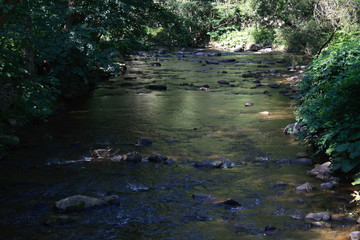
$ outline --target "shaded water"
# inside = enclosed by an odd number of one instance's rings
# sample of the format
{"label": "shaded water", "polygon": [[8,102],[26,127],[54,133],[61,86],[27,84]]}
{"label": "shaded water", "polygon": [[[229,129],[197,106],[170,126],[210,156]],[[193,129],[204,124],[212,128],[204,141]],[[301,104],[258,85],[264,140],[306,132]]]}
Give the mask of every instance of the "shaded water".
{"label": "shaded water", "polygon": [[[312,193],[297,193],[295,187],[309,180],[318,187],[320,182],[304,174],[310,167],[289,164],[289,160],[295,158],[296,153],[305,150],[290,136],[283,134],[282,129],[294,120],[290,100],[276,89],[265,86],[254,88],[256,78],[243,78],[242,74],[251,72],[261,76],[261,84],[272,84],[283,80],[280,75],[267,73],[267,68],[258,67],[260,62],[285,73],[294,56],[278,53],[256,54],[236,54],[224,53],[220,56],[211,56],[201,53],[188,52],[162,56],[157,59],[150,56],[138,56],[133,58],[124,77],[116,77],[98,87],[88,99],[79,101],[68,111],[57,115],[46,124],[26,130],[23,137],[25,148],[10,155],[7,160],[1,162],[0,189],[1,198],[0,219],[0,239],[333,239],[344,236],[340,229],[314,229],[300,218],[310,211],[337,211],[347,204],[348,200],[328,190],[319,190]],[[52,204],[63,198],[79,194],[100,197],[112,194],[120,195],[120,205],[69,214],[71,221],[53,226],[44,223],[53,217],[65,215],[53,211]],[[89,155],[90,149],[105,148],[109,146],[123,153],[138,151],[145,157],[158,152],[176,160],[175,165],[164,165],[145,162],[136,164],[99,161],[84,161]],[[226,157],[236,163],[236,167],[225,169],[196,169],[192,162]],[[209,194],[222,199],[232,198],[241,203],[241,207],[223,207],[210,202],[201,202],[193,199],[192,194]],[[146,147],[137,147],[133,145],[140,136],[150,138],[154,144]],[[146,87],[151,84],[167,85],[167,91],[151,91]],[[221,60],[235,58],[236,62],[221,62],[217,64],[205,64],[206,59]],[[278,229],[270,235],[265,232],[265,226],[270,224]],[[210,86],[210,91],[200,91],[199,87],[206,84]],[[247,102],[253,102],[255,106],[248,108],[243,106]],[[229,85],[218,84],[217,80],[227,80]],[[152,66],[155,60],[160,60],[161,66]],[[274,63],[280,59],[286,59],[285,64]],[[277,186],[276,182],[285,182],[286,186]],[[271,115],[258,114],[267,110]],[[272,95],[264,94],[265,89]]]}

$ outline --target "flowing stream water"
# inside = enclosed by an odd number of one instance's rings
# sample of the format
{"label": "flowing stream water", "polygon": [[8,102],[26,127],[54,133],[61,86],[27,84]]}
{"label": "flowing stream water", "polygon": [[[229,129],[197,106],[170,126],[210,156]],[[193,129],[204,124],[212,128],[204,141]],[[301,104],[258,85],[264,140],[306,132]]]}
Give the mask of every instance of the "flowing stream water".
{"label": "flowing stream water", "polygon": [[[304,150],[292,136],[283,134],[283,128],[294,120],[292,102],[289,97],[279,93],[280,89],[265,86],[284,81],[281,74],[289,73],[287,67],[296,56],[274,52],[258,54],[250,53],[223,53],[220,57],[205,51],[191,51],[157,56],[132,56],[124,76],[114,77],[98,86],[89,98],[80,100],[71,106],[68,111],[55,115],[47,123],[26,129],[21,135],[24,148],[14,152],[1,162],[0,189],[0,239],[236,239],[340,239],[348,230],[338,226],[334,228],[314,228],[302,218],[308,212],[337,211],[348,204],[349,191],[341,193],[321,189],[308,193],[296,192],[295,187],[308,181],[318,187],[321,182],[305,174],[312,167],[289,164],[296,154]],[[73,213],[56,213],[52,207],[55,201],[78,194],[97,197],[115,194],[120,196],[120,204]],[[156,152],[175,159],[175,164],[168,165],[149,162],[134,163],[103,161],[89,161],[90,150],[109,147],[122,153],[138,151],[144,158]],[[232,168],[201,169],[194,167],[194,162],[220,158],[226,158],[237,164]],[[235,199],[241,206],[220,205],[210,201],[200,201],[192,197],[199,194],[211,195],[219,199]],[[151,139],[152,145],[141,147],[133,146],[139,136]],[[156,84],[166,85],[167,91],[152,90],[147,87]],[[69,221],[51,224],[51,219],[65,216]],[[265,227],[271,225],[275,227],[275,231],[265,231]],[[268,68],[276,69],[279,73],[270,74]],[[253,107],[244,107],[247,102],[253,102]],[[219,84],[218,80],[225,80],[230,84]],[[261,78],[243,76],[250,73]],[[199,90],[203,85],[208,85],[209,89]]]}

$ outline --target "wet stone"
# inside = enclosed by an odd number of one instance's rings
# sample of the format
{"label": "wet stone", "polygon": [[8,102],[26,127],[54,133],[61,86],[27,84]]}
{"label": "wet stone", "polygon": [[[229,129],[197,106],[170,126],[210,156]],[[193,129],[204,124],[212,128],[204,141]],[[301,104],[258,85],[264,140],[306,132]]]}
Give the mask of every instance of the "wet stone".
{"label": "wet stone", "polygon": [[123,158],[124,161],[133,162],[141,162],[142,160],[142,155],[141,157],[140,153],[136,152],[131,152],[126,154],[125,154]]}
{"label": "wet stone", "polygon": [[322,188],[328,189],[332,189],[338,186],[338,183],[336,182],[325,182],[327,183],[323,183],[319,186]]}
{"label": "wet stone", "polygon": [[86,210],[91,208],[104,206],[107,205],[116,203],[118,201],[119,197],[116,195],[109,196],[102,198],[91,197],[82,195],[76,195],[57,201],[55,204],[55,209],[60,212],[69,212]]}
{"label": "wet stone", "polygon": [[268,86],[271,88],[280,88],[280,85],[278,84],[272,84]]}
{"label": "wet stone", "polygon": [[351,232],[350,235],[351,240],[360,240],[360,231],[353,231],[355,232]]}
{"label": "wet stone", "polygon": [[156,153],[148,157],[148,160],[151,162],[163,162],[168,159],[166,156]]}
{"label": "wet stone", "polygon": [[312,221],[330,221],[331,219],[331,214],[327,212],[320,212],[318,213],[310,213],[305,216],[305,220]]}
{"label": "wet stone", "polygon": [[250,73],[245,73],[247,74],[242,74],[242,77],[247,78],[253,77],[254,75]]}
{"label": "wet stone", "polygon": [[234,62],[237,60],[235,59],[229,58],[231,59],[223,59],[218,61],[220,62],[227,63]]}
{"label": "wet stone", "polygon": [[228,199],[227,199],[221,202],[217,203],[218,206],[227,205],[225,206],[237,207],[242,205],[237,201],[231,198],[230,198]]}
{"label": "wet stone", "polygon": [[215,64],[215,65],[219,64],[219,61],[213,60],[206,60],[204,61],[208,64]]}
{"label": "wet stone", "polygon": [[278,73],[278,70],[276,69],[270,69],[266,70],[270,73],[274,73],[272,74],[277,73]]}
{"label": "wet stone", "polygon": [[229,85],[229,82],[225,80],[219,80],[217,81],[219,84],[228,85]]}
{"label": "wet stone", "polygon": [[307,174],[316,176],[320,174],[328,173],[332,172],[331,171],[330,167],[331,163],[329,160],[328,162],[326,162],[318,166],[307,172]]}
{"label": "wet stone", "polygon": [[194,200],[202,200],[209,199],[213,197],[212,195],[204,194],[193,194],[192,196]]}
{"label": "wet stone", "polygon": [[163,91],[167,90],[167,86],[165,85],[151,85],[147,86],[148,89],[153,90]]}
{"label": "wet stone", "polygon": [[313,190],[313,185],[308,182],[305,183],[296,188],[297,191],[309,192]]}
{"label": "wet stone", "polygon": [[163,163],[167,165],[175,164],[176,163],[174,159],[171,158],[167,158],[169,159],[166,159]]}
{"label": "wet stone", "polygon": [[152,144],[152,141],[150,139],[143,137],[139,138],[137,141],[137,143],[135,143],[135,146],[142,146],[140,147],[144,146],[147,146]]}

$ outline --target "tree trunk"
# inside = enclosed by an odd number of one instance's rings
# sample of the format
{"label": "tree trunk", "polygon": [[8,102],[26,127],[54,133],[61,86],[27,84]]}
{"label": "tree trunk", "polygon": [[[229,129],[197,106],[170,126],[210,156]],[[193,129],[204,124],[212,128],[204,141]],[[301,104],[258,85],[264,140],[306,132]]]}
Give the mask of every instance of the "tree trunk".
{"label": "tree trunk", "polygon": [[69,31],[71,28],[73,24],[74,18],[74,13],[72,11],[75,5],[75,0],[68,0],[68,10],[69,12],[67,16],[65,25],[64,27],[65,31]]}
{"label": "tree trunk", "polygon": [[25,59],[25,61],[30,78],[31,77],[34,75],[35,69],[35,63],[34,58],[35,60],[34,52],[34,48],[33,43],[31,39],[31,37],[33,34],[33,23],[29,16],[24,22],[26,31],[29,37],[25,39],[24,40],[24,47],[23,51]]}
{"label": "tree trunk", "polygon": [[338,29],[336,28],[335,28],[328,40],[323,44],[315,56],[315,58],[319,56],[324,48],[331,42],[334,36]]}

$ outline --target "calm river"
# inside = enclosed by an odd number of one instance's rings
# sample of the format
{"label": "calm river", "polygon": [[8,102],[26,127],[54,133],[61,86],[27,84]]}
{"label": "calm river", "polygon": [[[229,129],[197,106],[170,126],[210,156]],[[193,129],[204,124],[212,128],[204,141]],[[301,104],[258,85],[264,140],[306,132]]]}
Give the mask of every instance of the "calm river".
{"label": "calm river", "polygon": [[[26,129],[21,137],[24,148],[16,151],[0,162],[0,239],[206,239],[334,239],[348,233],[339,226],[333,229],[315,228],[301,219],[309,212],[326,211],[335,212],[344,207],[348,200],[328,190],[319,190],[309,193],[299,193],[294,188],[308,181],[319,187],[320,181],[305,174],[311,167],[289,164],[296,154],[305,150],[291,136],[283,134],[283,128],[294,120],[291,98],[278,92],[287,85],[274,88],[266,86],[284,81],[280,74],[292,74],[286,69],[294,60],[294,56],[275,52],[258,54],[222,52],[222,56],[215,56],[215,52],[191,51],[157,56],[142,55],[132,56],[124,76],[113,78],[99,85],[89,98],[76,102],[65,112],[55,115],[47,123]],[[112,194],[120,195],[120,204],[68,214],[55,212],[52,207],[57,200],[78,194],[96,197],[101,197]],[[103,161],[89,161],[90,150],[109,147],[122,153],[137,151],[144,157],[158,152],[175,160],[175,164],[168,165],[148,162],[134,163]],[[196,161],[225,158],[237,164],[232,168],[200,169],[193,166]],[[152,141],[152,145],[141,147],[133,146],[139,137],[146,137]],[[215,202],[229,197],[235,200],[242,206],[220,205]],[[214,201],[200,201],[192,196],[203,194],[214,196]],[[150,90],[148,85],[165,85],[167,90]],[[51,221],[59,217],[67,220],[63,222]],[[244,107],[247,102],[253,103],[253,107]],[[269,73],[269,69],[276,69],[277,73]],[[260,113],[266,111],[271,114]]]}

